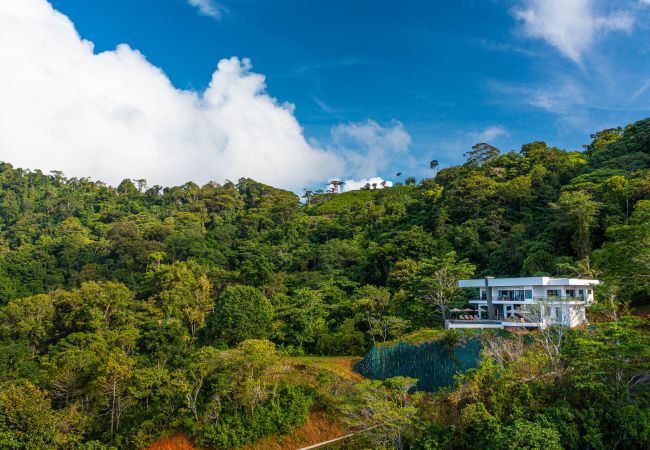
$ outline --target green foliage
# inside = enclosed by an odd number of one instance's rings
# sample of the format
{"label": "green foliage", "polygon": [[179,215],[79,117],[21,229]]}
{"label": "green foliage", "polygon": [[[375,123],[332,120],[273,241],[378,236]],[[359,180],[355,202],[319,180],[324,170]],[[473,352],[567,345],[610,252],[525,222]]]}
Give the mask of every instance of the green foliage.
{"label": "green foliage", "polygon": [[248,339],[268,338],[271,334],[273,315],[273,307],[267,298],[257,289],[251,286],[234,286],[226,289],[221,297],[217,302],[213,313],[210,318],[206,333],[208,340],[214,340],[218,342],[223,342],[233,345]]}
{"label": "green foliage", "polygon": [[75,444],[79,437],[79,428],[83,426],[83,419],[72,410],[56,411],[52,409],[51,404],[45,393],[29,382],[5,384],[0,392],[0,447],[8,449],[22,449],[33,450],[69,448]]}
{"label": "green foliage", "polygon": [[351,425],[363,429],[373,443],[373,448],[382,449],[394,448],[400,450],[405,447],[405,435],[414,424],[417,411],[416,403],[419,398],[419,394],[409,394],[410,390],[418,383],[416,379],[405,377],[393,377],[382,382],[369,380],[361,383],[357,386],[357,394],[348,400],[342,407],[342,411]]}
{"label": "green foliage", "polygon": [[207,424],[197,431],[197,443],[211,448],[222,449],[228,449],[240,447],[270,436],[289,433],[299,426],[305,423],[310,409],[314,401],[313,394],[297,387],[283,387],[278,392],[276,397],[257,408],[253,414],[249,416],[244,415],[230,416],[216,425],[212,424]]}
{"label": "green foliage", "polygon": [[416,448],[434,448],[463,449],[467,448],[510,449],[648,448],[650,426],[650,387],[647,374],[650,367],[650,337],[646,322],[627,317],[619,321],[597,323],[587,329],[574,329],[569,332],[560,348],[560,364],[555,367],[548,365],[549,357],[537,340],[513,335],[489,338],[480,365],[459,376],[456,389],[440,392],[433,400],[433,425],[423,425],[411,438]]}
{"label": "green foliage", "polygon": [[582,258],[586,256],[590,250],[590,244],[591,240],[590,233],[595,221],[599,205],[591,199],[591,195],[583,191],[565,191],[560,196],[557,203],[552,204],[552,207],[557,210],[557,214],[559,226],[567,226],[571,229],[572,237],[572,242],[578,258]]}
{"label": "green foliage", "polygon": [[563,450],[560,440],[560,435],[555,429],[545,427],[537,423],[524,420],[518,420],[511,425],[504,427],[498,444],[498,448],[512,450]]}
{"label": "green foliage", "polygon": [[[280,354],[364,355],[374,343],[381,344],[441,323],[451,305],[463,305],[467,298],[456,290],[457,279],[472,276],[560,275],[597,277],[606,281],[591,315],[612,322],[569,334],[557,362],[558,373],[550,373],[543,351],[525,353],[528,370],[514,363],[485,364],[467,374],[453,399],[429,418],[452,410],[453,422],[412,420],[406,441],[423,429],[422,448],[456,448],[483,443],[504,448],[557,442],[567,448],[648,448],[647,331],[645,325],[624,318],[627,308],[647,308],[650,297],[650,118],[625,127],[597,132],[584,152],[567,152],[539,141],[523,145],[520,151],[502,152],[482,142],[470,149],[466,164],[441,168],[435,160],[425,162],[435,176],[419,181],[409,176],[402,185],[339,193],[341,182],[328,192],[311,191],[303,205],[295,194],[244,178],[232,183],[146,188],[146,180],[124,180],[117,188],[95,181],[20,169],[0,162],[0,387],[1,448],[144,448],[154,439],[182,429],[203,442],[224,446],[242,445],[290,429],[303,421],[312,395],[294,385]],[[455,347],[441,342],[434,352],[401,367],[410,374],[433,389],[449,383],[457,369],[478,365],[478,344],[464,354],[450,351]],[[377,373],[389,365],[391,351],[379,346],[370,355]],[[480,430],[463,425],[482,420],[488,424]],[[384,384],[377,392],[393,392]]]}
{"label": "green foliage", "polygon": [[602,248],[594,252],[594,263],[601,270],[610,281],[622,287],[624,298],[633,298],[638,295],[650,295],[650,280],[647,275],[650,271],[650,200],[642,200],[637,203],[628,223],[612,226],[607,231],[610,241],[604,244]]}

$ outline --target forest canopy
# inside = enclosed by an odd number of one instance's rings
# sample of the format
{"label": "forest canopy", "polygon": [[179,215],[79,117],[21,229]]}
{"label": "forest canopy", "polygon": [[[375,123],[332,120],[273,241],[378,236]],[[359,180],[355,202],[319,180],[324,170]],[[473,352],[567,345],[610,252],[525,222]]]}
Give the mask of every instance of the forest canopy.
{"label": "forest canopy", "polygon": [[[471,147],[464,164],[440,168],[438,161],[425,162],[434,176],[417,181],[403,174],[393,187],[369,186],[357,191],[307,191],[304,197],[245,178],[200,186],[191,182],[175,187],[148,186],[145,180],[125,180],[115,188],[98,181],[0,165],[0,448],[141,448],[160,436],[180,429],[205,446],[230,449],[296,428],[322,396],[313,385],[292,380],[285,355],[361,355],[374,345],[422,328],[439,328],[453,304],[463,305],[467,294],[455,288],[458,279],[474,276],[521,276],[544,275],[599,278],[606,282],[600,297],[611,302],[593,314],[606,315],[628,305],[645,312],[650,302],[650,118],[624,127],[597,132],[583,151],[565,151],[540,141],[523,145],[519,151],[503,152],[483,142]],[[527,439],[576,448],[604,448],[619,436],[597,435],[613,423],[627,423],[631,409],[599,425],[594,408],[572,412],[570,396],[610,394],[598,404],[631,407],[631,391],[639,409],[648,405],[639,380],[631,378],[635,390],[624,390],[611,365],[626,362],[620,373],[634,377],[641,365],[629,367],[630,355],[647,350],[647,331],[642,323],[629,320],[618,325],[600,325],[589,338],[571,337],[562,360],[594,376],[583,380],[575,370],[566,373],[576,389],[562,391],[564,406],[527,416],[519,410],[516,421],[490,403],[470,401],[466,389],[503,395],[517,386],[515,398],[524,409],[527,392],[517,381],[526,376],[523,365],[496,367],[486,363],[463,379],[466,387],[456,405],[460,429],[474,430],[477,421],[494,423],[494,433],[488,437],[468,434],[460,442],[502,442],[502,448],[516,448]],[[650,440],[650,418],[637,420],[627,434],[631,447]],[[361,388],[380,395],[406,400],[403,379],[398,387],[371,383]],[[450,428],[424,430],[418,445],[441,445]],[[627,343],[612,360],[594,361],[597,349]],[[547,424],[559,419],[584,423],[584,430],[557,429]],[[550,399],[559,392],[534,385]],[[574,435],[595,432],[587,441]],[[409,422],[417,412],[408,408]]]}

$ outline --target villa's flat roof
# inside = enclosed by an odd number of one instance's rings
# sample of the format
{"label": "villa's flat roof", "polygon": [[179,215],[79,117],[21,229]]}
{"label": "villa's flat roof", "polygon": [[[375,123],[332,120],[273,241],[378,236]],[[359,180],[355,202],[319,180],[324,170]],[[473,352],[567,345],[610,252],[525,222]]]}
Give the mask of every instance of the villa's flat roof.
{"label": "villa's flat roof", "polygon": [[[532,286],[590,286],[599,284],[600,280],[589,279],[567,278],[541,277],[519,277],[515,278],[495,278],[489,279],[489,287],[509,287]],[[465,288],[478,288],[485,287],[485,279],[479,279],[459,280],[458,287]]]}

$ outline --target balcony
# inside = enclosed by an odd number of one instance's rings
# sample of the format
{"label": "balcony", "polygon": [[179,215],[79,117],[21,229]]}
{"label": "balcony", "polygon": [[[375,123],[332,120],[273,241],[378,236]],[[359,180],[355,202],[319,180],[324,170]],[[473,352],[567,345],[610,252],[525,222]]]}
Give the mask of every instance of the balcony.
{"label": "balcony", "polygon": [[[531,299],[517,298],[493,298],[492,302],[494,305],[511,304],[534,304],[540,302],[550,303],[557,302],[582,302],[586,301],[584,297],[564,296],[551,296],[547,297],[535,297]],[[487,304],[487,299],[484,297],[480,299],[470,299],[469,303],[482,305]]]}

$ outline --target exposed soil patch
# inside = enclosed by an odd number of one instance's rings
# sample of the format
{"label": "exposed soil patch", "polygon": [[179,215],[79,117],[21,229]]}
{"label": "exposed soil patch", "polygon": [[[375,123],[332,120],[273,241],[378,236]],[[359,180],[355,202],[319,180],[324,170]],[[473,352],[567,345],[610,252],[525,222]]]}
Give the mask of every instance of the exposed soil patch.
{"label": "exposed soil patch", "polygon": [[200,450],[192,444],[188,437],[183,434],[177,434],[163,439],[159,440],[155,442],[150,446],[148,450]]}
{"label": "exposed soil patch", "polygon": [[346,430],[340,425],[327,418],[323,413],[315,412],[310,414],[308,421],[301,427],[296,430],[291,434],[286,436],[277,436],[263,440],[251,446],[243,447],[247,450],[293,450],[326,441],[346,434]]}

